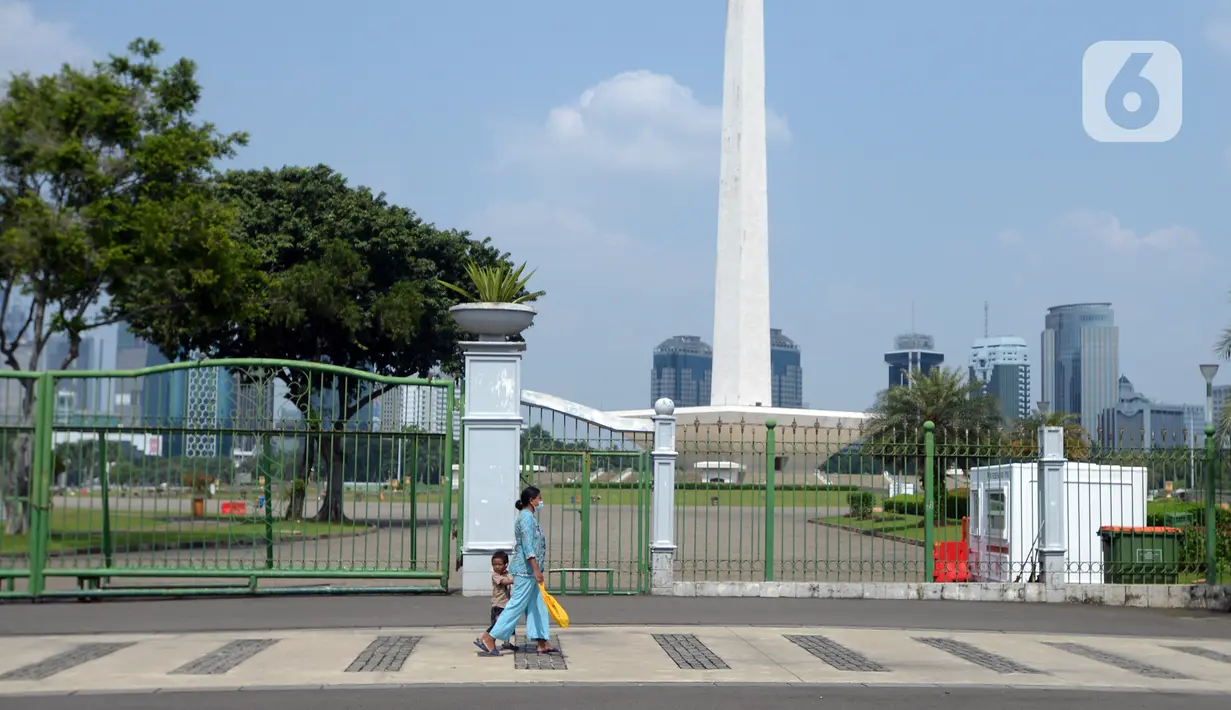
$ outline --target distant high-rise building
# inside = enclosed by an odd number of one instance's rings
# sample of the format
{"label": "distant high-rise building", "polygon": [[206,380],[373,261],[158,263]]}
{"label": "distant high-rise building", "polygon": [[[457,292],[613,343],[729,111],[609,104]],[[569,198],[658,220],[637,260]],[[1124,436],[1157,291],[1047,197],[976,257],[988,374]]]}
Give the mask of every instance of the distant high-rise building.
{"label": "distant high-rise building", "polygon": [[1184,411],[1184,424],[1186,431],[1186,437],[1188,445],[1193,448],[1203,448],[1205,444],[1205,405],[1183,405]]}
{"label": "distant high-rise building", "polygon": [[[1213,388],[1213,423],[1215,427],[1219,426],[1225,415],[1226,409],[1231,400],[1231,385],[1218,385]],[[1204,429],[1204,420],[1201,425]]]}
{"label": "distant high-rise building", "polygon": [[1115,422],[1106,420],[1105,413],[1118,409],[1120,401],[1118,345],[1118,333],[1110,303],[1081,303],[1053,307],[1048,310],[1041,338],[1042,399],[1047,403],[1050,411],[1075,414],[1090,437],[1105,445],[1113,444]]}
{"label": "distant high-rise building", "polygon": [[1032,411],[1030,369],[1026,339],[1006,336],[978,339],[972,346],[970,355],[969,374],[971,380],[982,383],[984,393],[997,398],[1002,419],[1007,422],[1028,418]]}
{"label": "distant high-rise building", "polygon": [[650,388],[651,403],[662,397],[670,398],[677,407],[710,406],[711,396],[713,355],[711,346],[701,340],[699,336],[679,335],[663,341],[654,349]]}
{"label": "distant high-rise building", "polygon": [[771,386],[772,406],[784,408],[803,408],[803,379],[801,363],[801,355],[798,345],[783,333],[781,329],[770,329],[771,344]]}
{"label": "distant high-rise building", "polygon": [[[42,355],[42,369],[76,371],[102,369],[101,339],[84,335],[80,340],[75,358],[64,367],[70,353],[70,340],[65,334],[56,334],[48,339]],[[108,414],[111,380],[99,379],[67,378],[57,380],[57,392],[62,395],[57,401],[72,407],[74,414]],[[58,411],[59,416],[70,415],[69,411]]]}
{"label": "distant high-rise building", "polygon": [[1110,443],[1132,449],[1164,448],[1190,445],[1185,435],[1187,414],[1185,406],[1166,404],[1155,402],[1138,392],[1126,376],[1120,375],[1118,382],[1118,406],[1104,412],[1100,425],[1105,437],[1111,435]]}
{"label": "distant high-rise building", "polygon": [[924,377],[934,369],[943,365],[945,355],[935,350],[934,336],[918,333],[907,333],[895,337],[894,350],[885,353],[884,360],[888,367],[888,384],[889,388],[909,385],[910,372]]}

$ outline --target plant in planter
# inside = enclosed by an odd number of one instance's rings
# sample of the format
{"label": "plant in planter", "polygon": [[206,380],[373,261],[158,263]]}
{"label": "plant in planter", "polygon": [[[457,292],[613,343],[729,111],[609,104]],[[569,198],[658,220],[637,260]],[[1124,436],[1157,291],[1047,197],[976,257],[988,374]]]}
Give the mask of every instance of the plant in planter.
{"label": "plant in planter", "polygon": [[203,518],[205,515],[205,499],[208,492],[209,478],[203,473],[197,472],[183,473],[183,485],[191,490],[192,498],[192,516],[195,518]]}
{"label": "plant in planter", "polygon": [[536,310],[528,304],[545,295],[544,291],[528,292],[527,285],[534,272],[524,274],[525,264],[515,267],[506,263],[495,266],[480,266],[471,259],[466,265],[466,273],[471,282],[471,288],[438,280],[441,285],[460,295],[469,301],[449,308],[455,320],[462,329],[477,336],[479,340],[502,341],[510,336],[519,334],[532,324]]}

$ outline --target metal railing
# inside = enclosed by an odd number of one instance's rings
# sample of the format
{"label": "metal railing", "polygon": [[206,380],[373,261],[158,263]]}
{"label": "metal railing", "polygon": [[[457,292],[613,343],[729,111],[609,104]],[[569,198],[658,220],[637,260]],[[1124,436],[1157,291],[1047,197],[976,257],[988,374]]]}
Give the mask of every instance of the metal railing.
{"label": "metal railing", "polygon": [[[680,423],[677,443],[675,580],[684,581],[820,581],[824,582],[1041,581],[1038,548],[1041,539],[1037,442],[1020,442],[1007,435],[976,437],[932,427],[871,437],[865,431],[774,423]],[[1218,481],[1224,458],[1212,447],[1194,452],[1177,440],[1142,441],[1121,435],[1114,446],[1101,447],[1073,440],[1065,470],[1066,583],[1189,583],[1226,578],[1231,571],[1231,517],[1226,486]]]}
{"label": "metal railing", "polygon": [[[5,596],[114,596],[159,594],[322,593],[447,590],[455,503],[453,462],[460,452],[451,414],[456,402],[452,382],[390,377],[321,364],[261,359],[235,359],[177,363],[127,371],[0,372],[0,491],[5,519],[0,537],[0,578]],[[307,580],[326,581],[324,586],[305,586]]]}
{"label": "metal railing", "polygon": [[651,476],[649,462],[653,436],[647,431],[623,431],[543,406],[523,404],[521,483],[534,485],[542,491],[546,508],[538,515],[547,537],[550,580],[553,592],[589,594],[594,593],[635,594],[650,591],[649,553]]}

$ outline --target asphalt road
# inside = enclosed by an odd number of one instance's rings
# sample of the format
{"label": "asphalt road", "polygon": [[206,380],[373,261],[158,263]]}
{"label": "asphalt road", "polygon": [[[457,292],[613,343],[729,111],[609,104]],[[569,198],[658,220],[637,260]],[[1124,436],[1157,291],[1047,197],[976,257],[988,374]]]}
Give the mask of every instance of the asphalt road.
{"label": "asphalt road", "polygon": [[685,710],[695,708],[710,710],[745,710],[758,707],[772,707],[780,710],[829,708],[844,710],[848,708],[910,710],[1032,710],[1042,707],[1057,710],[1153,710],[1170,705],[1191,710],[1225,710],[1228,698],[1218,695],[1060,691],[990,688],[943,689],[932,687],[868,688],[857,686],[642,686],[454,687],[428,687],[376,689],[299,690],[136,694],[118,694],[0,698],[0,710],[164,710],[172,707],[183,710],[404,710],[409,706],[428,708],[461,708],[498,707],[504,710],[538,710],[585,707],[589,710]]}
{"label": "asphalt road", "polygon": [[[928,601],[834,600],[749,598],[596,597],[571,596],[560,599],[576,625],[839,626],[846,627],[897,628],[1231,639],[1231,614],[1185,610],[1165,610],[1059,604]],[[175,632],[322,628],[429,627],[479,627],[488,625],[490,599],[453,596],[324,596],[314,597],[222,598],[144,601],[0,603],[0,635]]]}

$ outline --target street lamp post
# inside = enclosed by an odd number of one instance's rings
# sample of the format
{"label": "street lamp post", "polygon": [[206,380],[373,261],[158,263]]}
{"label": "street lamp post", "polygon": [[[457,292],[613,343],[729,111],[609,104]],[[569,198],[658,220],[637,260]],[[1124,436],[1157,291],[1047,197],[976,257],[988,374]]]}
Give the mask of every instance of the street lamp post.
{"label": "street lamp post", "polygon": [[1203,364],[1198,367],[1206,382],[1206,403],[1205,424],[1206,441],[1203,472],[1205,477],[1205,525],[1206,539],[1205,544],[1207,575],[1206,573],[1206,584],[1216,584],[1218,574],[1216,544],[1217,539],[1215,522],[1216,488],[1214,460],[1213,395],[1213,380],[1219,368],[1218,364]]}
{"label": "street lamp post", "polygon": [[1213,425],[1213,380],[1219,369],[1219,364],[1203,364],[1199,366],[1202,375],[1206,382],[1206,397],[1205,424],[1207,428]]}

